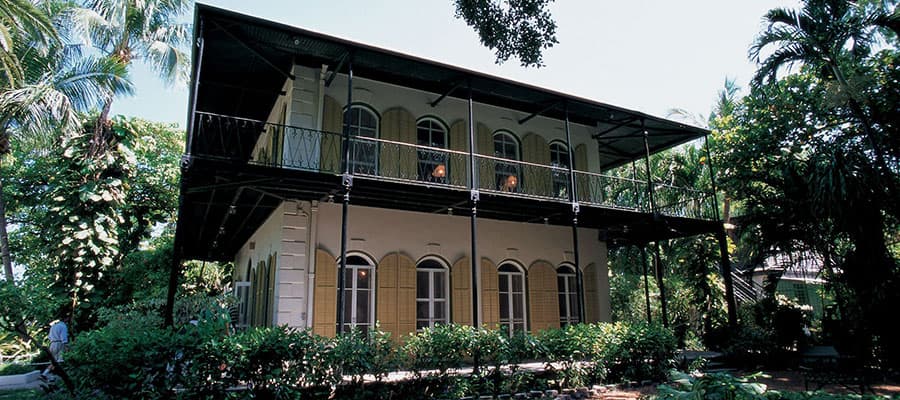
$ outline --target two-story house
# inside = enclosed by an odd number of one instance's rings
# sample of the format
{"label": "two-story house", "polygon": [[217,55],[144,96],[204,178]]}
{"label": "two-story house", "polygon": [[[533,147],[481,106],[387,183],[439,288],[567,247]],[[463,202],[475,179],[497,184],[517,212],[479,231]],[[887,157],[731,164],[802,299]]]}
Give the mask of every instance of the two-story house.
{"label": "two-story house", "polygon": [[376,323],[398,337],[435,324],[451,322],[532,331],[574,323],[610,320],[607,250],[611,244],[638,244],[721,230],[711,192],[613,176],[603,173],[620,166],[642,167],[650,155],[708,135],[707,131],[622,108],[202,5],[196,6],[192,85],[176,241],[176,258],[234,262],[240,325],[284,324],[308,328],[324,336],[354,327],[369,329]]}

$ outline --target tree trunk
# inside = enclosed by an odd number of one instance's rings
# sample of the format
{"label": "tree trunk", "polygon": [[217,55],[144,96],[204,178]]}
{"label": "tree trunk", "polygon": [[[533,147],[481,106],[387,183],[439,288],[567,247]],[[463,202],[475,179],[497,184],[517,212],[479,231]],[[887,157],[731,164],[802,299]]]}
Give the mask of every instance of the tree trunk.
{"label": "tree trunk", "polygon": [[11,262],[10,250],[8,240],[8,234],[6,226],[5,207],[5,199],[3,195],[3,180],[1,175],[0,177],[0,257],[2,261],[5,278],[11,282],[14,280]]}

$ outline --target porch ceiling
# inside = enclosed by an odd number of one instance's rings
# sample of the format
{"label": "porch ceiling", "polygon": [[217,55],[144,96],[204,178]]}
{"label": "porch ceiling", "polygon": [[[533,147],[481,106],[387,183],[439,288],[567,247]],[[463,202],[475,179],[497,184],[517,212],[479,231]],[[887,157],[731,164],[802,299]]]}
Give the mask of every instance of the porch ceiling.
{"label": "porch ceiling", "polygon": [[[336,175],[256,166],[200,158],[191,160],[183,171],[181,231],[185,259],[231,261],[235,253],[265,221],[283,199],[291,199],[342,202],[340,177]],[[613,245],[640,243],[714,232],[720,225],[710,221],[651,215],[633,211],[612,209],[582,205],[579,218],[579,226],[599,229],[600,238]],[[354,180],[351,205],[366,206],[421,212],[469,216],[468,191],[443,187],[358,178]],[[481,192],[478,210],[478,218],[566,226],[571,225],[570,204],[566,203]]]}
{"label": "porch ceiling", "polygon": [[628,163],[645,155],[642,131],[647,130],[651,154],[706,135],[709,131],[627,109],[399,53],[237,13],[198,3],[195,15],[195,39],[202,24],[204,47],[202,60],[197,60],[198,52],[194,50],[194,66],[199,69],[199,88],[191,95],[196,97],[197,110],[260,120],[266,119],[295,63],[315,68],[327,65],[332,69],[339,67],[346,56],[352,54],[354,75],[434,93],[436,98],[443,94],[462,99],[467,97],[466,82],[471,82],[474,101],[520,111],[522,119],[539,112],[546,117],[564,120],[567,108],[571,122],[595,127],[602,170]]}

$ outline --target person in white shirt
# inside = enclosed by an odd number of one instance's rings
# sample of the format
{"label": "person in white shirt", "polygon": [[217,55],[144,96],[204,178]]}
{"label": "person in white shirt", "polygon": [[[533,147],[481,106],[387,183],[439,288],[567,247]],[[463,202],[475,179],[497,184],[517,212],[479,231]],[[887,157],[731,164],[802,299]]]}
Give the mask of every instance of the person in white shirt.
{"label": "person in white shirt", "polygon": [[[49,347],[51,355],[55,361],[59,363],[63,362],[63,356],[68,344],[68,328],[67,324],[70,320],[70,316],[63,316],[51,326],[49,333],[50,347]],[[42,375],[46,376],[53,371],[53,364],[43,371]]]}

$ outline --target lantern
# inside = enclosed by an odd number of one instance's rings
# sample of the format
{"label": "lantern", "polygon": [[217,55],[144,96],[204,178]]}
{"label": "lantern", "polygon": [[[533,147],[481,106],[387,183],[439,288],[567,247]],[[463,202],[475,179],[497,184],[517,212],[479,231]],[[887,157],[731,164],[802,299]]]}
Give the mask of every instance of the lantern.
{"label": "lantern", "polygon": [[446,166],[443,164],[438,164],[434,169],[431,175],[436,178],[444,178],[446,175]]}

